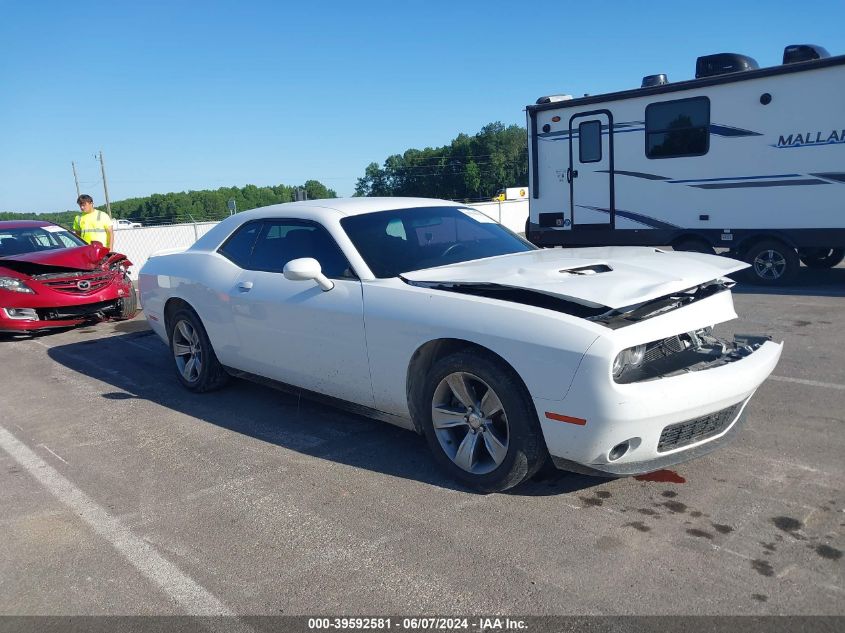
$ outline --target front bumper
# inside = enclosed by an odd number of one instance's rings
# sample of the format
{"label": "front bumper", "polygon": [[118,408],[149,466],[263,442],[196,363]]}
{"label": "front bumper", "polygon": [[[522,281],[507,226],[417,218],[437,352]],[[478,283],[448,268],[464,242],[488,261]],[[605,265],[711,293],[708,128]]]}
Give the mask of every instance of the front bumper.
{"label": "front bumper", "polygon": [[35,318],[15,318],[9,315],[14,308],[0,308],[0,332],[12,333],[19,332],[32,332],[77,326],[86,323],[106,319],[111,315],[120,311],[122,299],[115,299],[106,301],[70,306],[52,307],[28,309],[35,312]]}
{"label": "front bumper", "polygon": [[[609,375],[605,354],[586,355],[566,398],[561,401],[534,399],[546,443],[555,465],[566,470],[613,476],[642,474],[698,457],[719,447],[735,436],[744,419],[746,407],[752,395],[773,370],[781,355],[782,345],[768,341],[748,356],[728,364],[674,376],[627,384],[616,384]],[[613,458],[612,449],[627,442],[629,448],[619,457]],[[707,423],[726,410],[731,416],[707,427]],[[676,447],[667,441],[667,437],[676,441]],[[686,426],[693,430],[684,436]],[[574,424],[562,420],[579,420]],[[547,412],[557,419],[547,418]]]}
{"label": "front bumper", "polygon": [[552,462],[559,469],[592,476],[615,477],[631,476],[649,473],[697,458],[714,451],[733,440],[746,420],[745,401],[742,405],[742,410],[725,432],[706,441],[700,442],[686,449],[663,455],[654,459],[624,463],[602,463],[589,466],[561,458],[552,456]]}

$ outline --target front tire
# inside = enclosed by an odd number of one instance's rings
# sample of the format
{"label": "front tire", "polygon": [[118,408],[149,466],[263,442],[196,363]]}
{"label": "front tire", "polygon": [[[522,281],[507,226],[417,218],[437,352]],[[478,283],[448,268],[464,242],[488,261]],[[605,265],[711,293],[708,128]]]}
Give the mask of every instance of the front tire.
{"label": "front tire", "polygon": [[483,352],[463,351],[448,356],[435,363],[426,380],[423,427],[426,439],[437,463],[459,481],[482,492],[500,492],[516,486],[535,474],[545,462],[547,453],[533,404],[519,377],[498,359]]}
{"label": "front tire", "polygon": [[130,320],[138,313],[138,306],[137,295],[134,288],[130,283],[129,293],[120,300],[120,304],[117,313],[114,317],[117,320]]}
{"label": "front tire", "polygon": [[171,352],[174,360],[177,378],[186,389],[198,393],[202,393],[218,389],[228,383],[229,376],[218,361],[204,328],[198,316],[191,309],[183,308],[176,311],[169,320],[168,325]]}

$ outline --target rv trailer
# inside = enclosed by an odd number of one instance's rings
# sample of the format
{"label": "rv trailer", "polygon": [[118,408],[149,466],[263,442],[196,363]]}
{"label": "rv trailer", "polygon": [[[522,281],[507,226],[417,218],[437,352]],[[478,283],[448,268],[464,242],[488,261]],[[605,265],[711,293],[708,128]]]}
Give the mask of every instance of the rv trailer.
{"label": "rv trailer", "polygon": [[664,74],[645,77],[640,88],[608,94],[573,98],[567,95],[544,97],[527,107],[530,193],[526,237],[539,246],[645,245],[711,253],[720,248],[751,263],[755,282],[773,285],[790,282],[802,261],[812,267],[834,267],[845,257],[845,55],[832,57],[820,46],[798,45],[785,48],[783,65],[760,69],[752,58],[735,54],[710,55],[698,58],[695,79],[670,84]]}

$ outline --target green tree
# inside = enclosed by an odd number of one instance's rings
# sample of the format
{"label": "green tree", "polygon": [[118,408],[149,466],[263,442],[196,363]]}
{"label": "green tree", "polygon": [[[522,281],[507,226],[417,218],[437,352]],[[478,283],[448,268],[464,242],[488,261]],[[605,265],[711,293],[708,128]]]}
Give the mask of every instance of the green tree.
{"label": "green tree", "polygon": [[505,126],[498,121],[485,126],[475,135],[460,134],[448,145],[436,148],[410,149],[401,154],[390,155],[381,167],[376,163],[370,163],[365,170],[364,176],[358,179],[355,192],[356,196],[413,196],[455,199],[476,199],[491,198],[500,188],[527,184],[528,174],[527,139],[525,129],[517,125]]}

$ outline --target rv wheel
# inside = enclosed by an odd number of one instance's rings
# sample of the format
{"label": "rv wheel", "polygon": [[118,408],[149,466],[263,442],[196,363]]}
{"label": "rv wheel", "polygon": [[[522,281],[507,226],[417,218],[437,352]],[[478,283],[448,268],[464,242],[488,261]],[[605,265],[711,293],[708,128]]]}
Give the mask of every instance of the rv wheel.
{"label": "rv wheel", "polygon": [[762,240],[752,245],[745,253],[744,260],[752,266],[748,272],[751,282],[762,285],[784,285],[790,283],[796,275],[800,265],[798,256],[795,250],[782,242],[775,240]]}
{"label": "rv wheel", "polygon": [[810,249],[799,251],[800,260],[807,266],[814,269],[827,269],[835,267],[845,259],[845,249],[829,248],[821,248],[817,249]]}

